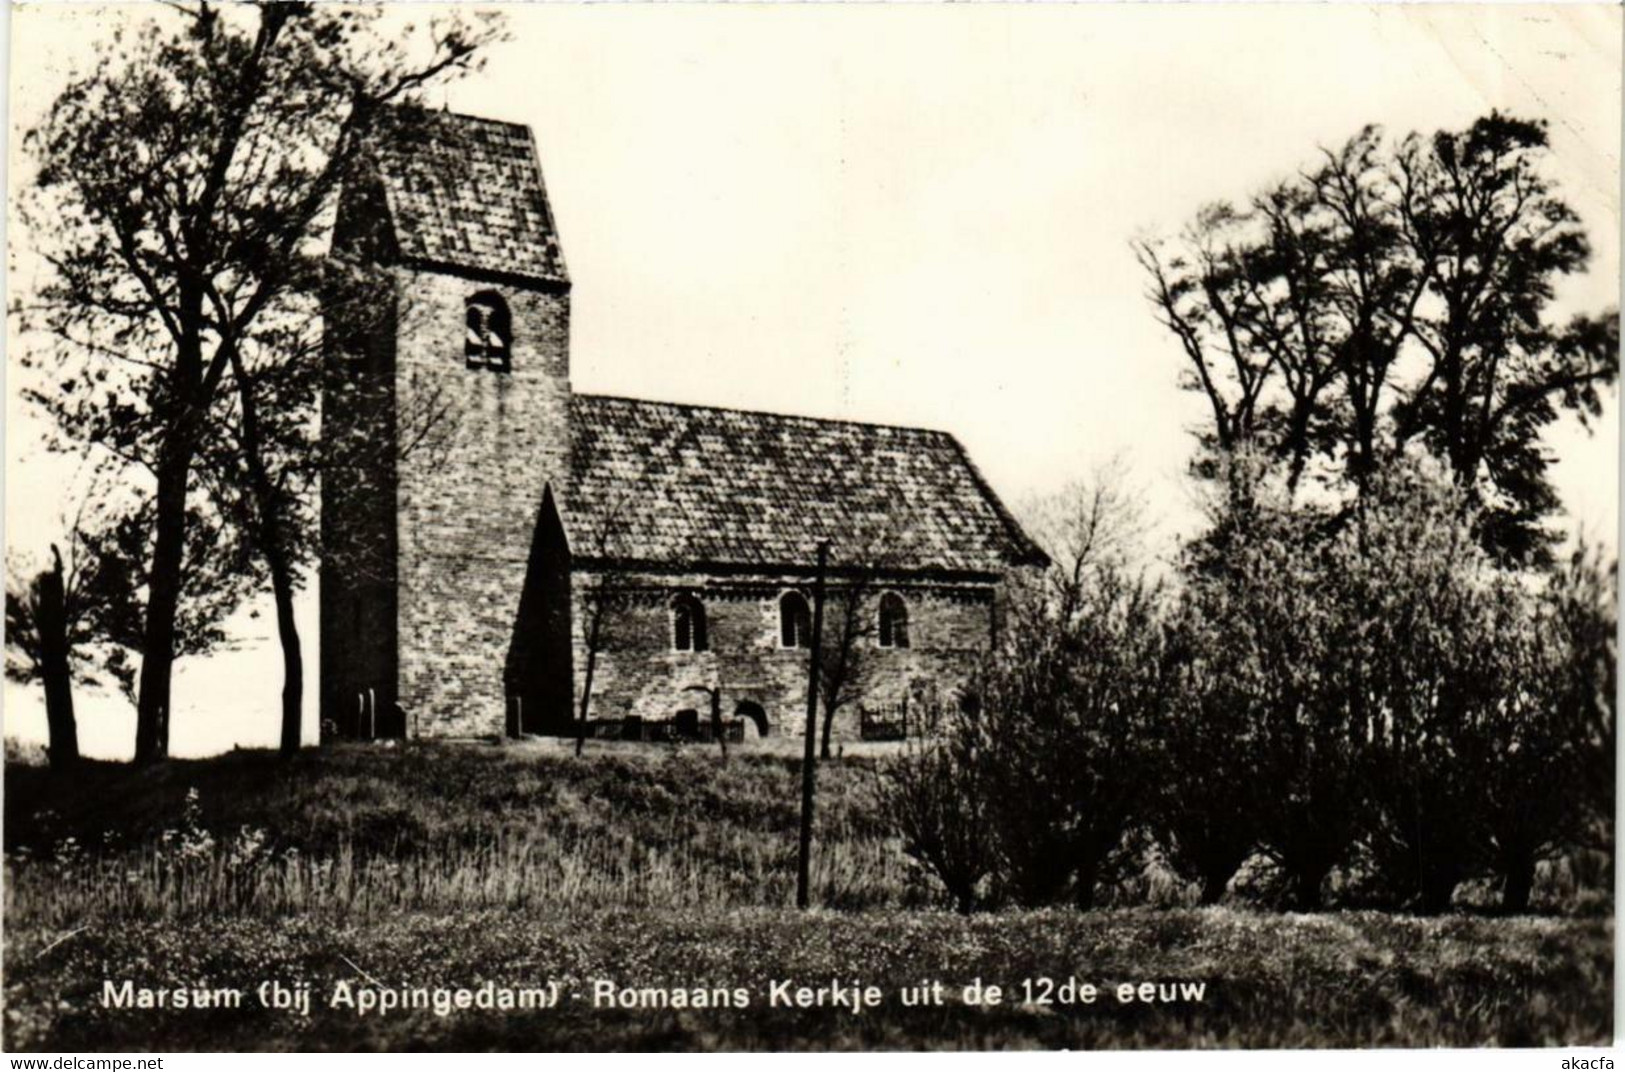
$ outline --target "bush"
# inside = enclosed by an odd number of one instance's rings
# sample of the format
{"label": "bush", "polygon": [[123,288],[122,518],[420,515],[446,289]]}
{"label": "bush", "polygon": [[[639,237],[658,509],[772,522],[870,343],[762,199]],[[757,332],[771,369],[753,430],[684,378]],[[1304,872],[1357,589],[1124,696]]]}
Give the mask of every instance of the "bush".
{"label": "bush", "polygon": [[932,743],[903,754],[889,767],[884,799],[903,841],[904,852],[939,881],[957,911],[968,914],[986,901],[985,883],[993,869],[993,830],[975,760],[952,741]]}
{"label": "bush", "polygon": [[1361,500],[1344,509],[1320,511],[1275,501],[1261,484],[1225,501],[1209,534],[1188,549],[1178,596],[1127,571],[1119,559],[1076,555],[1015,586],[1003,640],[977,679],[970,704],[949,719],[940,743],[894,766],[889,791],[906,851],[932,872],[956,906],[1096,904],[1105,888],[1156,859],[1214,904],[1255,852],[1270,863],[1247,883],[1304,911],[1320,907],[1335,875],[1342,898],[1439,913],[1465,883],[1493,882],[1511,912],[1527,909],[1540,863],[1585,846],[1611,856],[1614,643],[1613,578],[1587,553],[1555,572],[1513,572],[1481,551],[1473,506],[1445,477],[1398,465],[1370,481]]}
{"label": "bush", "polygon": [[1101,889],[1132,869],[1155,775],[1154,719],[1165,700],[1161,590],[1112,562],[1086,562],[1078,569],[1058,568],[1014,591],[999,645],[983,666],[960,710],[945,717],[941,742],[892,765],[889,790],[906,852],[932,870],[960,909],[1006,903],[1035,906],[1067,902],[1086,909],[1095,906]]}

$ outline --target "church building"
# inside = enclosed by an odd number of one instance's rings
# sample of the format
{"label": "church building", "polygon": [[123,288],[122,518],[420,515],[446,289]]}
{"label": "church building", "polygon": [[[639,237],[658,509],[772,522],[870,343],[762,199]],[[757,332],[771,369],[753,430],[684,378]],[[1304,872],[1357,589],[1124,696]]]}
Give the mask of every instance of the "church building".
{"label": "church building", "polygon": [[529,128],[440,111],[405,126],[344,191],[335,228],[326,334],[320,616],[323,738],[465,738],[571,734],[583,710],[594,736],[683,736],[706,732],[714,705],[733,732],[755,736],[797,733],[804,726],[812,603],[819,543],[829,543],[823,652],[848,659],[835,738],[896,737],[938,705],[953,702],[998,629],[1000,591],[1012,571],[1045,563],[952,435],[938,431],[576,393],[571,389],[570,281]]}

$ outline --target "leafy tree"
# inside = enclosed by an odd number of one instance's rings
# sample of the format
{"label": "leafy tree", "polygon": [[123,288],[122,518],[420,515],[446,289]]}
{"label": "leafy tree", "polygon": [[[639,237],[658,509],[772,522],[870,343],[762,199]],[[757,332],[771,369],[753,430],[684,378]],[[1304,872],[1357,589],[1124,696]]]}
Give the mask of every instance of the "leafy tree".
{"label": "leafy tree", "polygon": [[1090,572],[1085,590],[1068,599],[1068,617],[1051,619],[1043,634],[1006,628],[1000,653],[974,687],[978,713],[962,721],[979,734],[982,773],[992,805],[1000,882],[1012,899],[1023,904],[1046,903],[1067,892],[1076,907],[1093,908],[1102,885],[1115,879],[1134,860],[1134,836],[1147,817],[1147,792],[1155,772],[1154,728],[1169,698],[1161,650],[1161,588],[1110,562]]}
{"label": "leafy tree", "polygon": [[[1386,894],[1434,912],[1448,905],[1453,890],[1483,866],[1483,788],[1494,751],[1486,715],[1510,688],[1490,626],[1488,593],[1515,583],[1480,550],[1460,488],[1408,464],[1371,475],[1359,514],[1292,504],[1286,487],[1249,473],[1226,475],[1225,484],[1250,488],[1243,506],[1221,495],[1209,533],[1190,547],[1181,623],[1172,647],[1184,684],[1181,707],[1167,731],[1175,800],[1160,823],[1169,857],[1178,870],[1211,888],[1235,872],[1251,836],[1283,875],[1288,902],[1302,911],[1320,907],[1327,877],[1364,854]],[[1183,800],[1199,790],[1213,795],[1197,815]]]}
{"label": "leafy tree", "polygon": [[1539,437],[1562,413],[1596,416],[1602,388],[1618,377],[1617,324],[1613,312],[1552,324],[1549,309],[1559,279],[1585,269],[1590,247],[1576,217],[1547,176],[1548,140],[1544,123],[1491,113],[1463,131],[1411,136],[1394,146],[1369,127],[1300,175],[1275,183],[1243,205],[1206,206],[1175,240],[1135,243],[1158,316],[1179,341],[1187,365],[1181,384],[1206,398],[1211,415],[1198,431],[1197,474],[1216,478],[1222,457],[1253,449],[1281,462],[1294,496],[1309,478],[1336,497],[1363,494],[1372,479],[1418,445],[1444,463],[1479,520],[1479,538],[1500,560],[1542,561],[1552,539],[1543,525],[1556,506]]}
{"label": "leafy tree", "polygon": [[1582,546],[1563,564],[1549,572],[1536,593],[1517,583],[1498,586],[1492,611],[1494,666],[1505,686],[1486,716],[1492,755],[1482,770],[1483,822],[1490,871],[1500,878],[1504,910],[1527,911],[1538,863],[1583,847],[1613,853],[1617,602],[1614,569],[1605,568],[1595,552]]}
{"label": "leafy tree", "polygon": [[1351,728],[1351,762],[1365,772],[1363,841],[1387,893],[1429,913],[1446,910],[1458,885],[1485,868],[1486,787],[1504,748],[1492,731],[1494,714],[1523,686],[1507,660],[1508,629],[1527,629],[1531,623],[1515,577],[1496,568],[1478,546],[1462,492],[1445,477],[1413,469],[1394,469],[1375,480],[1362,525],[1347,527],[1327,549],[1324,568],[1329,616],[1324,671],[1325,703]]}
{"label": "leafy tree", "polygon": [[[1210,564],[1194,583],[1205,588],[1200,597],[1219,613],[1205,637],[1227,649],[1217,658],[1230,676],[1223,687],[1234,704],[1225,717],[1242,721],[1257,794],[1254,824],[1259,847],[1284,875],[1290,902],[1301,911],[1319,908],[1326,877],[1349,857],[1357,837],[1363,800],[1353,710],[1326,682],[1325,674],[1336,640],[1323,560],[1325,519],[1316,513],[1291,511],[1266,502],[1249,506],[1222,526],[1217,568]],[[1186,767],[1203,762],[1188,750],[1192,742],[1180,739]],[[1216,732],[1211,728],[1188,731],[1198,742]],[[1230,807],[1247,804],[1247,797],[1237,801],[1232,788]]]}
{"label": "leafy tree", "polygon": [[1156,733],[1166,765],[1154,791],[1152,824],[1167,861],[1176,873],[1199,886],[1201,904],[1218,904],[1233,877],[1259,846],[1262,786],[1257,763],[1261,723],[1256,687],[1258,664],[1251,649],[1236,642],[1233,626],[1239,609],[1232,604],[1227,586],[1204,579],[1190,585],[1180,598],[1170,626],[1166,653],[1175,691]]}
{"label": "leafy tree", "polygon": [[[284,671],[278,750],[286,757],[299,750],[302,735],[303,655],[294,612],[294,598],[303,578],[299,566],[314,554],[315,512],[312,501],[320,453],[313,417],[320,378],[312,366],[311,347],[294,324],[290,330],[262,332],[263,337],[231,350],[229,394],[220,401],[215,433],[200,444],[199,461],[212,479],[213,502],[254,550],[270,577]],[[243,351],[269,353],[259,360],[245,359]]]}
{"label": "leafy tree", "polygon": [[[253,399],[264,380],[248,372],[257,355],[275,361],[290,324],[313,323],[322,274],[321,240],[337,192],[376,140],[413,113],[390,106],[411,101],[431,81],[467,69],[491,31],[456,18],[431,25],[423,55],[375,31],[369,9],[293,3],[217,7],[204,3],[167,10],[103,53],[93,71],[70,84],[26,141],[41,165],[26,211],[53,272],[28,313],[60,344],[47,363],[53,382],[30,393],[74,443],[99,445],[150,472],[153,534],[142,636],[136,759],[146,763],[167,754],[169,697],[190,532],[200,490],[195,465],[219,427],[223,385],[234,374],[238,400]],[[269,462],[243,459],[258,520],[248,535],[271,566],[285,656],[284,724],[297,726],[301,668],[290,616],[293,556],[284,497],[253,475]],[[259,411],[289,402],[260,400]]]}
{"label": "leafy tree", "polygon": [[1536,863],[1588,841],[1587,801],[1611,800],[1611,786],[1593,794],[1585,771],[1604,769],[1613,719],[1611,586],[1594,560],[1582,558],[1561,571],[1511,571],[1498,564],[1479,545],[1475,510],[1441,464],[1406,464],[1372,476],[1359,514],[1289,505],[1282,488],[1244,475],[1224,481],[1252,489],[1243,509],[1223,495],[1210,532],[1189,549],[1183,598],[1167,651],[1182,687],[1163,731],[1170,789],[1156,825],[1171,863],[1210,897],[1232,873],[1252,838],[1283,873],[1290,902],[1301,910],[1319,907],[1326,879],[1336,868],[1358,864],[1377,894],[1426,912],[1443,911],[1463,881],[1488,874],[1500,875],[1508,908],[1526,908]]}
{"label": "leafy tree", "polygon": [[[8,557],[6,605],[7,677],[24,682],[41,681],[45,687],[53,764],[71,763],[78,753],[71,690],[73,680],[97,687],[111,682],[130,696],[137,671],[130,655],[139,651],[142,605],[151,532],[150,502],[124,494],[123,466],[103,461],[79,491],[79,505],[73,517],[59,520],[64,539],[52,545],[51,565],[42,572],[24,557]],[[225,639],[220,623],[258,578],[241,545],[209,515],[193,516],[190,523],[195,540],[213,547],[212,557],[194,548],[182,586],[191,593],[177,622],[177,652],[184,656],[211,651]]]}
{"label": "leafy tree", "polygon": [[1586,418],[1600,413],[1599,387],[1613,382],[1618,372],[1617,316],[1611,311],[1597,317],[1581,315],[1562,325],[1546,322],[1558,279],[1584,269],[1591,249],[1577,217],[1543,173],[1549,147],[1545,124],[1492,113],[1466,130],[1406,138],[1387,167],[1396,198],[1405,252],[1428,283],[1427,302],[1418,306],[1408,332],[1426,367],[1395,407],[1395,440],[1421,439],[1447,466],[1477,512],[1488,547],[1523,561],[1542,543],[1541,521],[1559,505],[1546,475],[1548,463],[1539,448],[1539,435],[1564,411]]}

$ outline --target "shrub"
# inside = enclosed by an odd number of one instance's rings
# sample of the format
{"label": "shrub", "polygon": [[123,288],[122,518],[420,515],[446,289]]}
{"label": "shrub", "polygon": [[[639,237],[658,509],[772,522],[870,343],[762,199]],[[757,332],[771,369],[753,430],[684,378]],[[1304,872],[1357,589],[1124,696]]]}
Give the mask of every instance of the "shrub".
{"label": "shrub", "polygon": [[[1163,590],[1113,563],[1087,562],[1033,579],[1013,593],[1000,644],[981,668],[960,710],[946,715],[940,744],[895,763],[890,770],[891,794],[906,852],[932,869],[960,908],[1007,902],[1032,906],[1068,901],[1083,909],[1093,907],[1103,886],[1117,881],[1136,861],[1137,830],[1143,820],[1155,774],[1153,721],[1164,699],[1161,614]],[[985,873],[986,892],[977,893]]]}
{"label": "shrub", "polygon": [[985,882],[993,870],[992,828],[985,794],[974,758],[963,750],[961,739],[928,744],[903,754],[889,767],[884,800],[903,842],[904,853],[938,879],[957,911],[969,914],[986,899]]}

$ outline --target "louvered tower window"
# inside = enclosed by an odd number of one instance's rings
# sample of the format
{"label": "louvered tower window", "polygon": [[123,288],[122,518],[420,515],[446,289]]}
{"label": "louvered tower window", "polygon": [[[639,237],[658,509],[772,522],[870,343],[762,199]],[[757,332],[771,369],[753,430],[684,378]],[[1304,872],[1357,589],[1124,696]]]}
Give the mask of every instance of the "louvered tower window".
{"label": "louvered tower window", "polygon": [[508,372],[512,366],[511,354],[512,338],[511,319],[508,306],[501,296],[492,291],[484,291],[471,296],[466,303],[465,361],[468,368]]}

